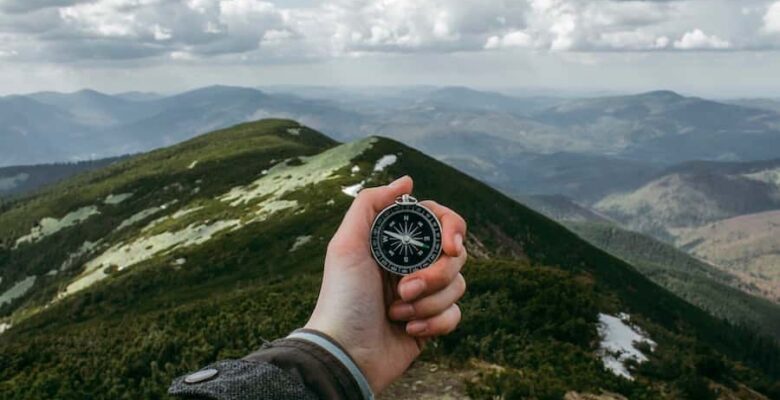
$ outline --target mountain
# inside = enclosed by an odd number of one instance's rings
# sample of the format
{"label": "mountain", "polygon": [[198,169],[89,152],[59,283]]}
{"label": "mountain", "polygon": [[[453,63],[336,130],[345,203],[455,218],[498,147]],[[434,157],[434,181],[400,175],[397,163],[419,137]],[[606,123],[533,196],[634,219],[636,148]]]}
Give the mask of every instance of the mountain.
{"label": "mountain", "polygon": [[759,109],[780,113],[780,100],[776,99],[737,99],[735,100],[730,100],[726,101],[727,103],[741,106],[750,108],[754,108]]}
{"label": "mountain", "polygon": [[7,197],[13,197],[24,195],[72,176],[78,173],[104,167],[123,158],[119,157],[89,161],[85,161],[73,163],[51,164],[46,164],[26,166],[16,166],[0,168],[0,198]]}
{"label": "mountain", "polygon": [[[627,263],[592,246],[567,229],[468,176],[396,141],[375,136],[342,145],[307,127],[288,120],[267,120],[218,131],[71,178],[16,204],[0,214],[0,328],[0,392],[12,398],[158,398],[174,376],[219,358],[239,357],[262,344],[264,338],[280,337],[305,321],[316,298],[326,244],[352,200],[345,187],[380,184],[406,173],[414,175],[417,197],[435,199],[458,210],[469,222],[468,248],[472,257],[465,269],[470,291],[461,303],[465,320],[456,332],[431,344],[424,359],[468,375],[463,391],[473,398],[516,397],[561,398],[569,391],[586,395],[609,391],[633,398],[715,398],[715,393],[752,399],[779,398],[780,352],[777,341],[713,317],[653,283]],[[377,169],[377,161],[394,154],[397,162]]]}
{"label": "mountain", "polygon": [[145,151],[177,143],[190,138],[205,130],[219,129],[250,120],[268,117],[284,117],[293,118],[318,126],[325,126],[345,132],[357,132],[361,116],[341,109],[325,101],[304,100],[290,95],[269,95],[255,89],[223,86],[212,86],[170,96],[144,96],[131,99],[121,95],[113,96],[90,90],[68,93],[41,92],[23,96],[0,97],[0,166],[75,161],[109,157]]}
{"label": "mountain", "polygon": [[[775,298],[769,294],[775,282],[770,262],[773,254],[777,255],[777,242],[769,231],[757,236],[754,241],[763,240],[763,246],[753,246],[767,252],[762,269],[750,280],[745,279],[744,268],[719,268],[697,258],[707,259],[704,255],[694,252],[695,257],[675,247],[644,234],[624,229],[607,216],[560,195],[546,196],[526,196],[518,198],[520,202],[563,224],[588,242],[628,262],[644,275],[673,293],[719,317],[724,318],[734,323],[748,325],[769,335],[780,337],[780,305],[759,297]],[[736,237],[736,232],[726,232],[717,226],[698,230],[723,237]],[[722,254],[735,254],[735,248],[724,248],[721,243],[711,243],[710,250],[723,249]],[[751,254],[746,260],[757,262],[763,255]],[[762,226],[768,230],[775,225],[768,221]],[[734,247],[747,249],[745,237],[744,242]],[[705,244],[695,239],[695,243]]]}
{"label": "mountain", "polygon": [[[752,282],[748,284],[738,277],[700,260],[671,245],[642,234],[623,229],[611,223],[588,221],[568,221],[565,225],[594,245],[628,262],[653,281],[690,302],[718,316],[738,324],[748,325],[767,334],[780,338],[780,305],[746,293],[766,294],[761,292],[774,284],[770,278],[754,280],[761,288]],[[768,272],[772,269],[765,265],[764,271]]]}
{"label": "mountain", "polygon": [[57,108],[66,112],[72,117],[74,121],[80,124],[97,128],[107,127],[126,123],[155,114],[157,107],[151,103],[141,103],[124,99],[120,97],[112,96],[92,90],[82,90],[74,93],[40,92],[27,95],[26,97]]}
{"label": "mountain", "polygon": [[587,141],[591,148],[597,148],[608,154],[614,154],[630,159],[672,164],[696,159],[711,160],[752,160],[776,157],[775,149],[780,148],[780,113],[716,102],[694,97],[685,97],[671,91],[656,91],[637,95],[575,100],[563,103],[533,115],[535,120],[567,131],[573,136]]}
{"label": "mountain", "polygon": [[476,165],[469,163],[472,158],[458,158],[442,157],[445,161],[510,193],[517,195],[562,195],[588,204],[599,200],[610,194],[638,188],[656,176],[663,169],[658,165],[605,156],[576,153],[558,152],[548,154],[528,153],[516,153],[484,158],[487,160]]}
{"label": "mountain", "polygon": [[[90,129],[73,120],[67,112],[46,104],[21,96],[0,97],[0,121],[2,128],[0,135],[0,166],[49,162],[53,160],[68,160],[72,157],[80,156],[89,159],[90,152],[79,147],[78,143],[90,133]],[[96,145],[101,145],[96,139],[90,149],[94,149]]]}
{"label": "mountain", "polygon": [[776,209],[780,209],[780,160],[745,163],[691,162],[670,168],[655,179],[635,190],[608,196],[595,204],[596,209],[621,222],[632,229],[652,234],[658,237],[669,239],[673,237],[672,230],[699,226],[718,220],[741,215]]}
{"label": "mountain", "polygon": [[606,223],[611,222],[610,218],[584,205],[580,204],[565,196],[561,195],[533,195],[531,196],[523,196],[517,197],[518,201],[532,209],[554,220],[561,222],[602,222]]}
{"label": "mountain", "polygon": [[695,255],[739,277],[745,284],[753,287],[768,298],[780,303],[780,242],[780,209],[753,214],[743,215],[714,222],[698,227],[677,229],[673,230],[677,245]]}
{"label": "mountain", "polygon": [[668,166],[697,159],[751,161],[776,157],[774,150],[780,147],[780,114],[763,109],[711,101],[664,91],[625,96],[567,99],[542,95],[533,91],[505,94],[462,87],[436,87],[432,86],[341,88],[286,86],[272,86],[262,90],[227,86],[212,86],[172,95],[128,93],[108,95],[90,90],[64,94],[47,92],[0,98],[0,166],[85,160],[145,151],[178,143],[206,130],[219,129],[250,120],[273,117],[296,119],[343,142],[375,135],[391,137],[433,155],[514,195],[561,194],[584,203],[592,203],[609,194],[636,189]]}
{"label": "mountain", "polygon": [[523,114],[529,114],[543,109],[559,102],[560,99],[544,97],[521,97],[509,96],[499,93],[475,90],[465,87],[446,87],[438,89],[417,98],[418,103],[453,109],[489,111],[500,111]]}

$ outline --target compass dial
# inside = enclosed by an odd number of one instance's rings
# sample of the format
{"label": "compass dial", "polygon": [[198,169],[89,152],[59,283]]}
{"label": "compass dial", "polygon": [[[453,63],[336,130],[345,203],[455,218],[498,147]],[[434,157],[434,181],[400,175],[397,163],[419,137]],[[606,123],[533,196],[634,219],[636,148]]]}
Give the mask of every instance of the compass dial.
{"label": "compass dial", "polygon": [[376,261],[385,269],[396,274],[406,275],[429,266],[438,258],[441,252],[441,227],[439,221],[431,211],[416,203],[398,203],[385,209],[377,216],[372,227],[370,241],[372,253]]}

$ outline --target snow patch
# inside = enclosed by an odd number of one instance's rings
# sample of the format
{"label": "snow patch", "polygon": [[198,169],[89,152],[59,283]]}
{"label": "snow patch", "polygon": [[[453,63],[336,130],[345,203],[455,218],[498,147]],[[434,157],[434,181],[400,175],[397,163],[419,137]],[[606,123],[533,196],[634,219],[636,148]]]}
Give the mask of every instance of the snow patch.
{"label": "snow patch", "polygon": [[185,264],[186,263],[186,259],[184,258],[177,258],[173,263],[173,265],[177,266],[181,266]]}
{"label": "snow patch", "polygon": [[326,205],[330,206],[335,205],[335,200],[333,199],[329,199],[326,203]]}
{"label": "snow patch", "polygon": [[312,237],[311,235],[304,235],[306,236],[301,236],[297,237],[293,245],[290,249],[289,252],[293,252],[311,241]]}
{"label": "snow patch", "polygon": [[770,184],[780,188],[780,167],[775,169],[770,169],[748,174],[742,175],[746,178]]}
{"label": "snow patch", "polygon": [[103,240],[99,240],[95,242],[85,241],[79,249],[75,252],[69,254],[67,259],[63,263],[60,267],[60,271],[64,271],[72,267],[79,258],[93,251]]}
{"label": "snow patch", "polygon": [[17,187],[20,183],[24,182],[29,179],[30,175],[26,173],[20,173],[13,176],[8,177],[0,178],[0,191],[5,191],[13,189]]}
{"label": "snow patch", "polygon": [[143,237],[127,244],[120,243],[111,247],[99,256],[88,262],[83,273],[64,290],[58,297],[62,298],[90,286],[108,276],[105,269],[114,268],[120,271],[131,266],[150,259],[155,256],[177,249],[202,244],[209,240],[218,233],[230,228],[234,228],[240,225],[240,220],[227,220],[223,221],[217,221],[211,224],[192,224],[183,229],[176,232],[166,232],[149,237]]}
{"label": "snow patch", "polygon": [[353,175],[359,172],[360,172],[360,167],[358,165],[354,165],[351,169],[351,172]]}
{"label": "snow patch", "polygon": [[197,166],[199,161],[197,160],[193,161],[188,167],[188,169],[193,169]]}
{"label": "snow patch", "polygon": [[290,165],[289,159],[273,166],[266,175],[247,185],[235,187],[225,194],[219,197],[221,201],[230,203],[233,207],[250,204],[263,198],[265,202],[279,200],[283,195],[309,185],[321,182],[333,178],[336,171],[349,165],[351,160],[372,146],[376,139],[370,138],[346,144],[331,149],[312,157],[304,157],[298,158],[304,163],[300,165]]}
{"label": "snow patch", "polygon": [[4,323],[0,323],[0,334],[1,334],[10,329],[13,326],[9,323],[8,323],[2,322]]}
{"label": "snow patch", "polygon": [[288,128],[286,132],[290,134],[296,136],[300,135],[301,131],[301,128]]}
{"label": "snow patch", "polygon": [[624,377],[633,381],[633,377],[628,370],[625,363],[630,360],[640,363],[647,361],[647,357],[638,349],[634,346],[638,343],[646,343],[650,345],[651,349],[655,349],[656,343],[637,327],[633,327],[627,324],[630,318],[629,315],[622,313],[617,317],[601,313],[599,313],[599,318],[598,331],[601,338],[599,354],[605,367],[615,375]]}
{"label": "snow patch", "polygon": [[17,248],[20,244],[27,243],[33,243],[38,241],[61,230],[75,225],[94,215],[100,214],[96,206],[87,206],[72,212],[59,219],[48,217],[44,218],[32,229],[30,233],[18,239],[15,245]]}
{"label": "snow patch", "polygon": [[359,191],[363,189],[365,182],[366,181],[362,181],[356,184],[344,187],[342,187],[342,192],[347,195],[351,197],[357,197]]}
{"label": "snow patch", "polygon": [[200,210],[204,208],[204,206],[196,206],[198,207],[193,207],[180,210],[172,214],[171,218],[176,219],[180,218],[192,213]]}
{"label": "snow patch", "polygon": [[25,294],[31,289],[35,282],[37,276],[29,276],[24,279],[16,283],[9,289],[3,293],[0,297],[0,306],[4,305],[5,303],[9,303]]}
{"label": "snow patch", "polygon": [[116,205],[121,203],[133,196],[133,193],[121,193],[123,194],[113,195],[115,194],[110,194],[105,198],[104,203],[108,205]]}
{"label": "snow patch", "polygon": [[374,168],[374,172],[380,172],[382,171],[396,162],[398,158],[395,154],[390,154],[384,156],[377,161]]}
{"label": "snow patch", "polygon": [[58,274],[59,273],[58,269],[52,269],[46,273],[46,276],[54,276]]}
{"label": "snow patch", "polygon": [[149,217],[162,211],[162,207],[153,207],[141,211],[133,215],[122,222],[114,231],[119,231],[125,228],[133,225]]}

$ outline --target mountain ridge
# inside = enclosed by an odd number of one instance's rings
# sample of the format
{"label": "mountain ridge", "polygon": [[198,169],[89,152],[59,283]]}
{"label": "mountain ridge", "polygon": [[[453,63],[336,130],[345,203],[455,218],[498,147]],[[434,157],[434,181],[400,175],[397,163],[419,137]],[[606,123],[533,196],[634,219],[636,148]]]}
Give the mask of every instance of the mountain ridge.
{"label": "mountain ridge", "polygon": [[[141,155],[61,183],[0,215],[0,260],[3,290],[27,275],[38,276],[31,291],[1,310],[15,326],[0,337],[6,369],[0,368],[0,389],[8,378],[31,383],[12,388],[19,396],[43,393],[22,360],[35,360],[58,384],[54,393],[73,393],[62,379],[62,363],[42,360],[39,349],[48,348],[62,360],[102,366],[98,377],[110,370],[138,395],[155,393],[177,370],[220,357],[237,356],[241,348],[259,343],[258,324],[263,335],[278,335],[304,319],[315,294],[325,244],[351,200],[341,191],[350,184],[375,185],[407,172],[415,176],[415,196],[436,199],[461,212],[471,224],[467,245],[475,258],[467,269],[473,294],[463,305],[469,314],[460,332],[440,342],[447,358],[479,357],[511,366],[511,371],[525,368],[541,390],[559,393],[564,388],[595,390],[600,387],[632,394],[654,393],[652,384],[665,385],[675,393],[686,390],[679,381],[656,374],[668,365],[684,366],[684,376],[719,381],[723,378],[698,375],[694,366],[696,357],[728,357],[723,373],[731,377],[738,359],[765,372],[754,371],[759,390],[770,390],[762,376],[776,376],[775,344],[721,322],[651,282],[624,262],[588,244],[565,228],[477,181],[391,139],[374,138],[343,145],[293,121],[265,120],[211,133],[172,147]],[[622,380],[605,370],[596,354],[598,313],[631,312],[631,324],[639,324],[661,345],[647,356],[653,361],[632,369],[639,381]],[[18,238],[36,229],[36,223],[46,217],[59,218],[92,205],[100,212],[44,237],[19,244]],[[91,262],[133,243],[150,243],[152,255],[132,265]],[[109,364],[112,357],[90,358],[65,349],[67,341],[77,343],[92,337],[94,355],[120,350],[128,362]],[[94,270],[107,275],[86,288],[49,304],[56,295]],[[83,244],[100,239],[104,242],[75,256],[76,262],[50,276],[43,259],[68,261]],[[168,232],[186,232],[193,240],[166,247],[153,240]],[[533,355],[561,373],[536,382],[542,371],[525,358]],[[211,339],[196,333],[185,339],[180,333],[196,331],[199,320],[211,327]],[[397,162],[377,172],[375,162],[387,154],[397,155]],[[493,378],[512,385],[527,384],[512,373]],[[110,393],[118,388],[100,380],[89,383]],[[293,251],[297,238],[307,236],[310,244]],[[698,342],[711,347],[714,356],[689,344]],[[218,310],[233,316],[220,323]],[[154,214],[140,215],[152,206],[161,209]],[[123,334],[118,326],[134,321]],[[154,335],[139,335],[139,329],[150,330]],[[754,357],[757,348],[768,361]],[[239,309],[254,310],[242,317]],[[128,221],[130,228],[116,230]],[[742,348],[746,340],[756,345]]]}

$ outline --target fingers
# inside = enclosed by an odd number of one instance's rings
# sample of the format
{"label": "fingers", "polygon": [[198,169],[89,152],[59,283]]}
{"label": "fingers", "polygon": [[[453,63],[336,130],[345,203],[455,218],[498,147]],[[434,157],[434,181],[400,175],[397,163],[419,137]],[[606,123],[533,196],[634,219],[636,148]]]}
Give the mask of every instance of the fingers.
{"label": "fingers", "polygon": [[410,322],[406,325],[406,332],[410,335],[420,337],[427,337],[445,335],[453,331],[457,326],[461,319],[461,311],[457,304],[453,304],[443,312],[435,316],[425,319],[417,320]]}
{"label": "fingers", "polygon": [[398,293],[403,301],[410,303],[422,296],[426,296],[437,292],[449,286],[458,275],[466,261],[467,257],[467,253],[464,248],[456,257],[452,257],[445,255],[441,257],[433,264],[430,267],[420,270],[401,279],[398,286]]}
{"label": "fingers", "polygon": [[396,301],[390,308],[388,315],[392,320],[401,321],[408,321],[427,318],[435,316],[445,311],[462,297],[466,289],[466,283],[464,277],[459,273],[451,284],[444,289],[429,296],[420,299],[412,303],[406,303],[402,301]]}
{"label": "fingers", "polygon": [[[368,237],[369,231],[372,223],[378,212],[394,202],[396,198],[402,195],[411,193],[413,188],[413,180],[408,176],[404,176],[387,185],[361,190],[344,217],[340,226],[333,239],[337,241],[342,240],[347,244],[355,238],[363,239]],[[332,241],[332,245],[339,244]],[[363,240],[367,243],[367,239]]]}
{"label": "fingers", "polygon": [[462,217],[452,210],[431,200],[427,200],[419,203],[432,211],[437,217],[442,224],[443,246],[444,253],[454,257],[458,255],[463,248],[463,238],[466,238],[467,225],[465,221]]}

